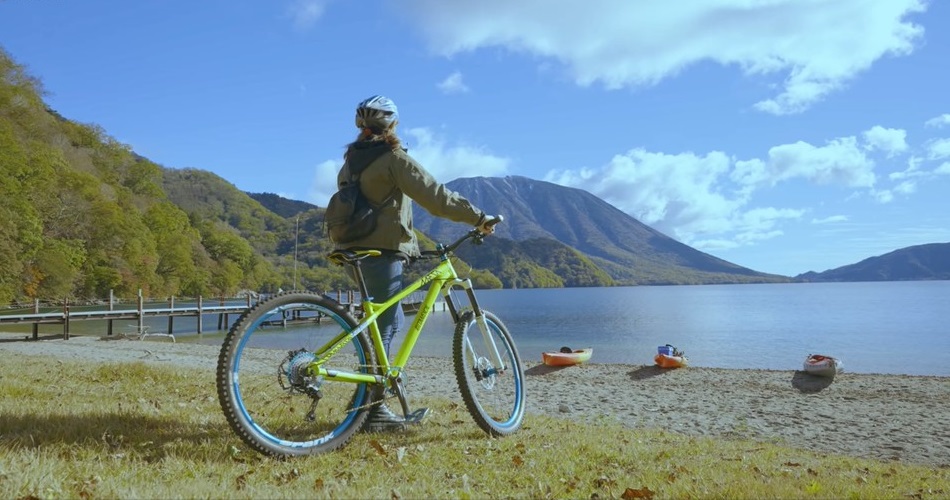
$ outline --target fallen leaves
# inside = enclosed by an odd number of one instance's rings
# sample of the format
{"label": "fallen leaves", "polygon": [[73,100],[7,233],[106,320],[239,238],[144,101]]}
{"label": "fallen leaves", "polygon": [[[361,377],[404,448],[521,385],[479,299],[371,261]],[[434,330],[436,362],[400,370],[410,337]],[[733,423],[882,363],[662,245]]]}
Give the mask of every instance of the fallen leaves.
{"label": "fallen leaves", "polygon": [[644,487],[639,489],[627,488],[620,497],[625,500],[640,499],[652,499],[656,493],[647,487]]}

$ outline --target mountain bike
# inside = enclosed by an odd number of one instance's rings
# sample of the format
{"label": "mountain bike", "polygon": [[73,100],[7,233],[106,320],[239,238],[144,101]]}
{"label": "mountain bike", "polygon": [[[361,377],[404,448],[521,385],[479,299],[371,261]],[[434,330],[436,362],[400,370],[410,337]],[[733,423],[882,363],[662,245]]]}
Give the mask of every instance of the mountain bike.
{"label": "mountain bike", "polygon": [[[424,251],[412,261],[438,260],[432,269],[384,302],[374,302],[367,292],[360,266],[361,260],[382,254],[377,250],[337,250],[327,256],[332,262],[351,267],[361,292],[360,309],[351,309],[328,296],[307,292],[284,292],[261,302],[242,314],[226,335],[219,356],[216,377],[218,397],[228,423],[241,440],[256,451],[273,456],[298,456],[333,451],[347,443],[363,426],[371,409],[390,398],[398,399],[404,417],[409,424],[421,418],[419,412],[410,412],[405,381],[411,352],[439,297],[455,322],[452,353],[455,375],[464,404],[478,426],[491,436],[506,436],[520,429],[525,415],[525,373],[514,341],[501,319],[479,306],[471,280],[459,277],[451,261],[452,253],[467,240],[479,245],[485,236],[475,228],[448,246],[439,244],[435,250]],[[429,284],[421,305],[392,359],[387,357],[376,321],[380,314]],[[456,296],[456,290],[464,291],[468,305]]]}

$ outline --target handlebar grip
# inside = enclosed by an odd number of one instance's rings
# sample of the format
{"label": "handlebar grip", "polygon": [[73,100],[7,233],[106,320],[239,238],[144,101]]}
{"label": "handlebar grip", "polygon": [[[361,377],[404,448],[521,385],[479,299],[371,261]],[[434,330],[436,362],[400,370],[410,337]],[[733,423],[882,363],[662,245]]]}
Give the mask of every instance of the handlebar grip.
{"label": "handlebar grip", "polygon": [[484,225],[488,227],[492,227],[501,222],[503,222],[504,218],[501,214],[495,216],[491,219],[485,222]]}

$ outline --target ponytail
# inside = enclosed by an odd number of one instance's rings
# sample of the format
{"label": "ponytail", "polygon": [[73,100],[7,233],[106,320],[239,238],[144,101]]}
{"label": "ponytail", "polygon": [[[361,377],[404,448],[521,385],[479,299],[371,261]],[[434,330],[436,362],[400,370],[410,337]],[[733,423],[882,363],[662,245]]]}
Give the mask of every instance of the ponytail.
{"label": "ponytail", "polygon": [[355,141],[356,142],[386,142],[392,149],[394,151],[402,147],[401,141],[394,130],[398,122],[394,122],[384,130],[366,128],[362,128],[359,133]]}

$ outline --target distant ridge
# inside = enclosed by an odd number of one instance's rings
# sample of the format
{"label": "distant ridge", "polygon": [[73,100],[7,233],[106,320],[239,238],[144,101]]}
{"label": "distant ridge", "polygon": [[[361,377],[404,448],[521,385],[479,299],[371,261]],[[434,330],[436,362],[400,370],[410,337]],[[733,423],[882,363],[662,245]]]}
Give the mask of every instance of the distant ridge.
{"label": "distant ridge", "polygon": [[917,280],[950,280],[950,243],[931,243],[903,248],[878,256],[867,258],[857,263],[821,272],[809,272],[796,276],[797,281],[827,282],[832,281],[894,281]]}

